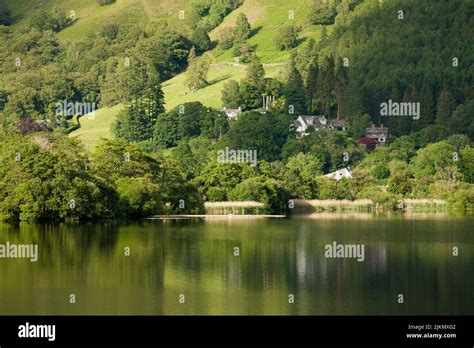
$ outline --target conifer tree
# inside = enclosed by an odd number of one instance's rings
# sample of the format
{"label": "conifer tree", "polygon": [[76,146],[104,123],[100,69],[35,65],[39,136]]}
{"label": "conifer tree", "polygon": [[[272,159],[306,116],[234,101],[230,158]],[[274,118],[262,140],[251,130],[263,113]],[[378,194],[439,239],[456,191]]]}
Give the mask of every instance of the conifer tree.
{"label": "conifer tree", "polygon": [[306,113],[307,109],[306,104],[306,99],[305,92],[302,86],[304,86],[302,77],[296,66],[296,55],[297,54],[293,53],[288,64],[286,72],[286,81],[285,92],[286,100],[285,111],[289,112],[290,106],[294,106],[292,109],[296,115]]}
{"label": "conifer tree", "polygon": [[338,59],[337,68],[335,79],[334,89],[337,101],[337,118],[338,120],[344,116],[344,96],[347,85],[347,71],[343,64],[342,59]]}
{"label": "conifer tree", "polygon": [[453,112],[455,107],[453,98],[451,92],[445,87],[441,92],[439,96],[437,101],[436,124],[444,126],[447,126],[450,118]]}
{"label": "conifer tree", "polygon": [[237,18],[235,27],[234,32],[234,41],[238,42],[242,42],[250,38],[251,34],[252,33],[250,24],[249,24],[247,16],[244,13],[240,13]]}

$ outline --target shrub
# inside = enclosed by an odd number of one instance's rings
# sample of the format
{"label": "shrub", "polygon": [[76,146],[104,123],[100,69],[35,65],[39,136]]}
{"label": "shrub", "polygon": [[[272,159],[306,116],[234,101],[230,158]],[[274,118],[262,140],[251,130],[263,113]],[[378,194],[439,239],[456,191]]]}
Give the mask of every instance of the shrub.
{"label": "shrub", "polygon": [[208,50],[212,47],[212,43],[209,37],[209,36],[204,28],[198,27],[199,28],[195,29],[191,37],[191,40],[198,52],[203,52]]}
{"label": "shrub", "polygon": [[226,27],[219,32],[219,44],[222,49],[227,50],[225,49],[230,49],[234,44],[234,29],[230,27]]}
{"label": "shrub", "polygon": [[362,199],[370,199],[376,204],[378,208],[385,210],[392,211],[396,210],[399,202],[399,197],[392,193],[384,191],[380,188],[376,186],[367,186],[358,194],[357,198]]}
{"label": "shrub", "polygon": [[372,169],[371,174],[377,179],[385,179],[389,177],[390,173],[390,171],[386,163],[379,163]]}
{"label": "shrub", "polygon": [[75,20],[66,14],[65,10],[61,8],[56,4],[49,12],[43,11],[39,12],[32,17],[31,24],[34,27],[42,31],[51,30],[54,32],[58,32],[70,25]]}
{"label": "shrub", "polygon": [[388,188],[389,192],[396,194],[400,194],[404,196],[405,196],[411,193],[413,188],[412,183],[407,173],[398,173],[392,176],[391,176],[388,182]]}
{"label": "shrub", "polygon": [[332,199],[336,199],[340,200],[344,199],[353,200],[354,198],[352,195],[350,188],[350,181],[346,179],[342,179],[338,181],[324,177],[317,178],[318,192],[318,198],[323,200]]}
{"label": "shrub", "polygon": [[226,201],[227,199],[227,193],[225,189],[226,188],[218,187],[211,187],[207,190],[207,194],[206,196],[208,201],[215,202]]}
{"label": "shrub", "polygon": [[451,194],[447,200],[450,208],[457,210],[472,210],[474,207],[474,187],[467,187],[469,188],[460,189]]}
{"label": "shrub", "polygon": [[275,42],[276,46],[279,50],[288,50],[297,46],[298,43],[297,36],[301,28],[290,25],[291,26],[282,27],[278,33],[275,38]]}
{"label": "shrub", "polygon": [[117,180],[116,186],[117,193],[119,194],[121,209],[129,216],[133,217],[148,216],[162,213],[162,199],[160,189],[158,185],[151,182],[147,179],[143,178],[135,178],[125,177]]}
{"label": "shrub", "polygon": [[329,25],[334,23],[334,21],[336,14],[336,6],[334,0],[314,0],[311,13],[311,20],[313,24]]}
{"label": "shrub", "polygon": [[251,45],[246,42],[242,42],[244,43],[236,43],[233,52],[234,56],[239,57],[241,62],[246,63],[250,62],[254,57],[255,55],[255,48]]}

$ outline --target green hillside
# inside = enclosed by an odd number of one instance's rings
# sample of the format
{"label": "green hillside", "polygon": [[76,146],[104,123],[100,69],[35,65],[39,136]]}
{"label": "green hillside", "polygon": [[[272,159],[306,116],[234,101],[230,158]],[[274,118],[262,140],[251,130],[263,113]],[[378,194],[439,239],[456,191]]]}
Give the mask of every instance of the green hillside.
{"label": "green hillside", "polygon": [[[221,95],[221,91],[224,83],[229,80],[233,80],[240,81],[245,75],[246,69],[246,65],[242,64],[238,66],[228,65],[212,65],[209,72],[208,79],[209,85],[194,92],[189,91],[185,85],[184,81],[186,77],[186,72],[182,73],[163,83],[163,90],[165,94],[165,104],[167,111],[181,104],[193,101],[198,101],[207,106],[217,108],[222,108]],[[266,77],[275,77],[281,69],[280,65],[274,66],[265,66]]]}
{"label": "green hillside", "polygon": [[[265,68],[268,77],[275,77],[281,70],[281,64],[287,61],[292,51],[280,51],[275,48],[275,36],[282,25],[297,25],[302,27],[301,36],[301,44],[310,37],[318,39],[320,30],[320,26],[311,25],[308,20],[308,8],[312,0],[301,0],[295,3],[281,0],[270,1],[246,0],[243,5],[226,17],[223,22],[209,33],[210,38],[216,42],[219,38],[219,32],[224,28],[235,25],[235,20],[239,13],[245,13],[256,33],[248,42],[256,47],[256,53],[263,63],[269,64]],[[224,62],[234,62],[234,57],[232,49],[222,50],[217,47],[206,54],[212,63],[209,72],[209,86],[192,93],[185,86],[186,71],[163,83],[166,109],[169,110],[181,104],[192,101],[198,101],[207,106],[222,108],[221,93],[224,83],[229,80],[240,81],[245,74],[245,63],[238,66],[218,64]],[[88,9],[93,8],[95,4],[91,4],[78,14],[84,13],[86,18],[63,30],[58,36],[62,39],[78,40],[89,33],[97,23],[104,23],[111,19],[115,20],[115,11],[122,11],[126,10],[133,15],[120,20],[129,20],[135,16],[151,20],[159,18],[168,18],[170,23],[175,22],[176,16],[181,7],[172,2],[166,1],[133,1],[129,3],[122,0],[108,8],[89,14]],[[120,107],[104,108],[97,116],[105,119],[96,123],[85,118],[81,123],[81,128],[70,135],[84,140],[88,147],[94,146],[101,137],[110,137],[110,126],[114,122],[116,114],[120,111]],[[150,8],[154,11],[145,14],[143,10]],[[157,5],[167,3],[168,7]]]}
{"label": "green hillside", "polygon": [[[309,38],[319,39],[320,35],[321,26],[313,25],[309,22],[309,16],[312,0],[285,1],[283,0],[265,1],[257,0],[246,0],[243,5],[226,17],[222,24],[211,31],[210,36],[213,40],[218,40],[220,31],[224,28],[233,26],[239,13],[245,13],[256,34],[249,39],[249,44],[256,46],[256,53],[264,63],[277,62],[285,62],[289,57],[292,50],[286,51],[277,50],[275,44],[275,37],[282,26],[290,25],[301,26],[301,32],[299,38],[302,44]],[[223,61],[229,61],[234,58],[231,49],[223,51],[217,49],[212,52],[218,62]]]}
{"label": "green hillside", "polygon": [[[372,0],[155,0],[9,1],[0,5],[0,219],[15,220],[54,219],[58,221],[129,217],[134,218],[159,214],[203,213],[205,201],[258,201],[274,213],[290,213],[289,200],[372,200],[375,209],[383,211],[405,210],[405,199],[427,202],[443,199],[449,209],[474,210],[474,89],[473,10],[472,1]],[[220,111],[223,106],[236,110],[228,114]],[[88,113],[92,104],[96,114]]]}
{"label": "green hillside", "polygon": [[123,107],[122,103],[112,107],[105,107],[95,111],[94,117],[87,115],[80,118],[81,127],[77,130],[71,133],[71,136],[80,140],[85,145],[87,149],[92,150],[101,138],[110,138],[111,136],[110,132],[111,126],[119,112]]}
{"label": "green hillside", "polygon": [[145,24],[148,22],[161,19],[165,19],[171,24],[176,24],[176,28],[183,28],[182,22],[178,22],[178,15],[180,10],[187,10],[190,1],[123,0],[118,0],[112,4],[104,6],[100,6],[96,0],[43,0],[35,2],[27,0],[5,0],[6,4],[12,11],[13,17],[16,22],[13,27],[23,28],[37,11],[50,9],[57,4],[69,14],[73,10],[76,18],[76,20],[73,25],[66,28],[57,35],[62,40],[67,40],[76,41],[85,40],[89,35],[98,31],[103,25],[108,23],[133,24]]}
{"label": "green hillside", "polygon": [[[104,25],[112,23],[119,24],[137,24],[144,27],[149,23],[164,19],[173,27],[186,31],[190,30],[185,21],[179,20],[179,11],[189,12],[191,1],[119,0],[108,6],[99,6],[96,0],[65,0],[59,1],[45,0],[33,6],[26,0],[6,0],[16,22],[11,28],[21,31],[39,10],[49,10],[57,3],[68,13],[73,10],[77,18],[75,22],[58,33],[59,40],[86,41],[89,35],[99,32]],[[282,0],[265,1],[255,0],[246,0],[239,8],[225,17],[224,21],[209,33],[211,39],[217,42],[221,30],[235,24],[235,20],[239,13],[245,13],[255,33],[248,42],[255,47],[257,55],[266,65],[267,77],[275,77],[281,70],[281,65],[287,61],[291,51],[281,51],[275,48],[275,37],[282,25],[293,25],[301,27],[300,40],[302,45],[309,37],[318,39],[320,27],[309,23],[308,16],[311,0],[300,0],[294,3]],[[238,66],[218,64],[235,61],[232,49],[224,50],[217,47],[205,54],[211,63],[208,86],[193,93],[188,90],[184,84],[186,71],[163,83],[165,95],[166,109],[169,110],[176,106],[189,101],[198,101],[207,106],[221,108],[221,91],[225,82],[232,79],[238,81],[245,75],[245,63]],[[101,137],[110,137],[110,127],[121,108],[120,106],[108,107],[104,106],[97,114],[96,120],[90,120],[85,117],[81,120],[81,128],[71,133],[71,136],[83,140],[88,148],[93,147]]]}
{"label": "green hillside", "polygon": [[[277,32],[280,27],[287,24],[298,25],[302,26],[301,39],[302,44],[309,37],[318,39],[319,27],[310,24],[308,18],[310,0],[302,0],[295,3],[280,0],[274,1],[247,0],[241,6],[226,17],[223,22],[209,33],[211,39],[217,42],[221,29],[235,25],[235,20],[239,13],[245,13],[256,33],[248,42],[255,46],[257,55],[263,62],[269,64],[265,69],[268,77],[274,77],[282,70],[279,64],[272,67],[271,63],[283,63],[287,61],[291,51],[281,51],[276,49],[274,40]],[[191,92],[185,87],[186,71],[163,83],[166,109],[170,110],[178,105],[192,101],[198,101],[207,106],[218,108],[222,108],[221,95],[222,87],[226,81],[233,80],[240,81],[245,74],[245,63],[238,66],[218,64],[224,62],[233,62],[234,56],[231,49],[223,50],[216,48],[205,54],[211,63],[208,86],[195,92]],[[92,30],[88,23],[105,22],[114,16],[115,10],[122,11],[127,6],[129,12],[134,16],[150,19],[163,18],[170,16],[176,16],[180,8],[174,1],[161,1],[159,6],[153,1],[133,1],[131,5],[122,1],[89,16],[62,31],[58,37],[66,39],[77,39]],[[70,135],[84,141],[88,147],[94,146],[101,137],[110,137],[110,128],[120,108],[104,108],[97,116],[103,120],[96,123],[85,117],[81,123],[81,128]],[[150,3],[154,3],[153,11],[146,14],[142,11],[150,7]],[[122,20],[132,20],[129,16]],[[168,9],[168,13],[162,9]]]}
{"label": "green hillside", "polygon": [[[116,82],[122,78],[121,62],[130,55],[138,61],[150,59],[162,75],[165,109],[169,111],[178,105],[193,101],[215,108],[222,107],[221,97],[224,84],[231,80],[240,81],[245,73],[245,64],[235,65],[235,46],[224,50],[219,42],[224,31],[235,27],[238,16],[245,14],[251,26],[251,35],[245,41],[264,65],[267,77],[278,77],[279,82],[286,83],[280,74],[294,53],[297,72],[301,75],[293,92],[279,90],[277,94],[282,97],[279,105],[289,105],[288,100],[300,104],[300,112],[345,116],[361,132],[368,122],[384,123],[378,112],[380,103],[388,99],[421,100],[421,122],[393,118],[386,120],[392,134],[397,136],[420,130],[428,125],[439,124],[455,129],[460,123],[464,132],[472,134],[472,127],[463,114],[470,111],[469,97],[472,93],[472,54],[469,48],[469,4],[465,0],[458,6],[451,4],[433,4],[419,12],[419,3],[402,0],[387,2],[371,0],[300,0],[296,1],[274,0],[246,0],[211,25],[200,26],[214,15],[211,9],[203,10],[193,22],[192,18],[198,4],[217,4],[210,0],[171,1],[167,0],[119,0],[101,7],[96,0],[44,0],[37,2],[25,0],[6,0],[5,4],[11,9],[13,20],[10,37],[21,33],[17,42],[5,46],[0,61],[1,72],[0,91],[10,95],[8,114],[42,118],[58,98],[92,99],[101,105],[100,121],[83,118],[81,127],[70,135],[82,139],[92,148],[101,137],[110,137],[110,127],[124,102],[124,96],[116,92],[124,86]],[[186,57],[191,47],[196,44],[194,36],[199,28],[205,28],[213,44],[198,55],[198,61],[208,60],[209,70],[204,86],[192,93],[186,84],[188,75]],[[67,16],[73,10],[77,19],[60,29],[53,35],[26,30],[38,13],[50,11],[58,4]],[[284,50],[277,49],[277,37],[288,25],[298,28],[296,47]],[[321,19],[320,7],[315,11],[315,4],[332,4],[333,15],[329,20]],[[417,36],[419,22],[427,19],[429,14],[431,30]],[[161,32],[178,32],[162,46],[153,45],[162,39]],[[53,78],[58,74],[68,74],[63,86]],[[10,63],[21,56],[22,66],[14,69]],[[457,24],[448,28],[440,18],[447,11],[447,22]],[[175,55],[161,56],[169,47],[176,49]],[[343,57],[350,62],[346,69],[340,69]],[[462,64],[453,68],[450,63],[456,57]],[[462,104],[464,108],[455,113],[455,106]],[[404,12],[403,20],[397,17],[401,8]],[[184,11],[185,19],[179,19],[180,11]],[[163,28],[162,19],[168,24]]]}
{"label": "green hillside", "polygon": [[[186,73],[180,74],[165,82],[162,87],[165,94],[165,104],[166,110],[170,110],[183,103],[194,101],[200,101],[203,105],[220,109],[222,106],[220,96],[223,84],[228,80],[233,79],[239,81],[244,77],[246,66],[244,65],[236,66],[224,65],[221,67],[214,66],[210,71],[209,76],[209,86],[198,90],[195,92],[190,92],[186,87],[184,83]],[[85,144],[87,148],[92,149],[98,142],[102,138],[111,138],[110,130],[112,125],[115,120],[118,113],[123,107],[122,103],[112,107],[105,107],[96,111],[94,119],[84,115],[80,120],[81,126],[78,130],[71,133],[72,137],[79,139]],[[279,66],[269,66],[265,68],[267,77],[275,77],[282,68]]]}
{"label": "green hillside", "polygon": [[[113,4],[105,6],[99,6],[96,0],[44,0],[36,2],[32,7],[32,2],[28,0],[5,0],[6,5],[11,9],[15,22],[14,27],[24,27],[31,18],[33,14],[39,10],[47,10],[58,4],[68,13],[73,10],[77,19],[74,24],[61,31],[57,36],[62,40],[78,41],[87,39],[88,35],[99,31],[102,26],[107,23],[134,24],[139,23],[144,25],[148,22],[165,19],[171,25],[183,30],[183,25],[186,21],[179,20],[179,11],[183,10],[185,14],[189,11],[191,0],[182,1],[150,0],[118,0]],[[220,31],[224,28],[234,25],[235,20],[239,13],[245,13],[256,33],[248,42],[252,45],[256,45],[258,55],[264,63],[275,62],[283,62],[289,57],[289,52],[276,50],[274,40],[276,34],[281,26],[288,25],[298,25],[302,27],[300,38],[303,43],[308,37],[319,38],[320,26],[311,25],[308,19],[309,10],[312,0],[287,1],[283,0],[245,0],[242,6],[227,16],[223,22],[209,33],[212,40],[218,40]],[[232,50],[221,51],[216,49],[212,51],[218,62],[233,60]]]}

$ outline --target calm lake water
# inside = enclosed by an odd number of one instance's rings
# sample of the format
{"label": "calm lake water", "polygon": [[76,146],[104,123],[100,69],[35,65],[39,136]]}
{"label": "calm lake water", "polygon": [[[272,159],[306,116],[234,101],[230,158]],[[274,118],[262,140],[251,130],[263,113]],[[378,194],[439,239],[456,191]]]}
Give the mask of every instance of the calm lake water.
{"label": "calm lake water", "polygon": [[[325,214],[287,219],[233,219],[211,220],[149,221],[127,224],[50,225],[46,224],[0,224],[0,243],[38,244],[39,260],[0,258],[0,315],[62,314],[205,315],[226,314],[247,315],[416,314],[474,314],[474,217],[418,216],[376,216],[360,214],[342,215]],[[325,258],[325,244],[337,243],[364,244],[365,260]],[[69,304],[70,294],[75,294],[76,304]],[[398,294],[404,294],[404,304],[398,304]],[[453,247],[459,248],[459,256],[453,256]],[[289,294],[294,294],[294,303],[289,303]],[[130,248],[130,256],[124,256],[126,248]],[[233,255],[238,246],[241,256]],[[178,302],[182,293],[186,303]]]}

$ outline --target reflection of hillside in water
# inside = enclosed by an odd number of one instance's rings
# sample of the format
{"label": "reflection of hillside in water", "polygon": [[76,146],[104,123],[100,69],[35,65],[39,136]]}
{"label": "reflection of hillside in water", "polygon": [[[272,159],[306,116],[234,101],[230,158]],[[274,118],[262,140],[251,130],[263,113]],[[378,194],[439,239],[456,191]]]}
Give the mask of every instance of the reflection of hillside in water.
{"label": "reflection of hillside in water", "polygon": [[[474,309],[471,296],[474,285],[469,279],[473,265],[469,257],[474,251],[474,236],[470,233],[473,219],[437,217],[430,219],[380,216],[370,219],[335,219],[333,214],[325,214],[332,217],[327,219],[304,218],[271,220],[197,221],[150,221],[125,225],[107,224],[63,225],[0,225],[0,242],[39,244],[39,261],[33,264],[27,260],[0,260],[0,310],[5,313],[20,314],[119,314],[376,314],[381,312],[398,314],[421,313],[467,313]],[[365,261],[359,262],[355,259],[329,259],[324,256],[324,246],[331,242],[365,245]],[[407,293],[407,305],[402,307],[392,306],[394,293]],[[73,291],[80,301],[72,308],[65,299]],[[460,248],[460,256],[454,259],[450,252],[453,244]],[[186,306],[179,306],[176,296],[186,293]],[[289,307],[288,294],[295,294],[295,304]],[[130,257],[123,256],[125,247],[130,247]],[[239,247],[239,256],[234,255],[234,247]]]}

